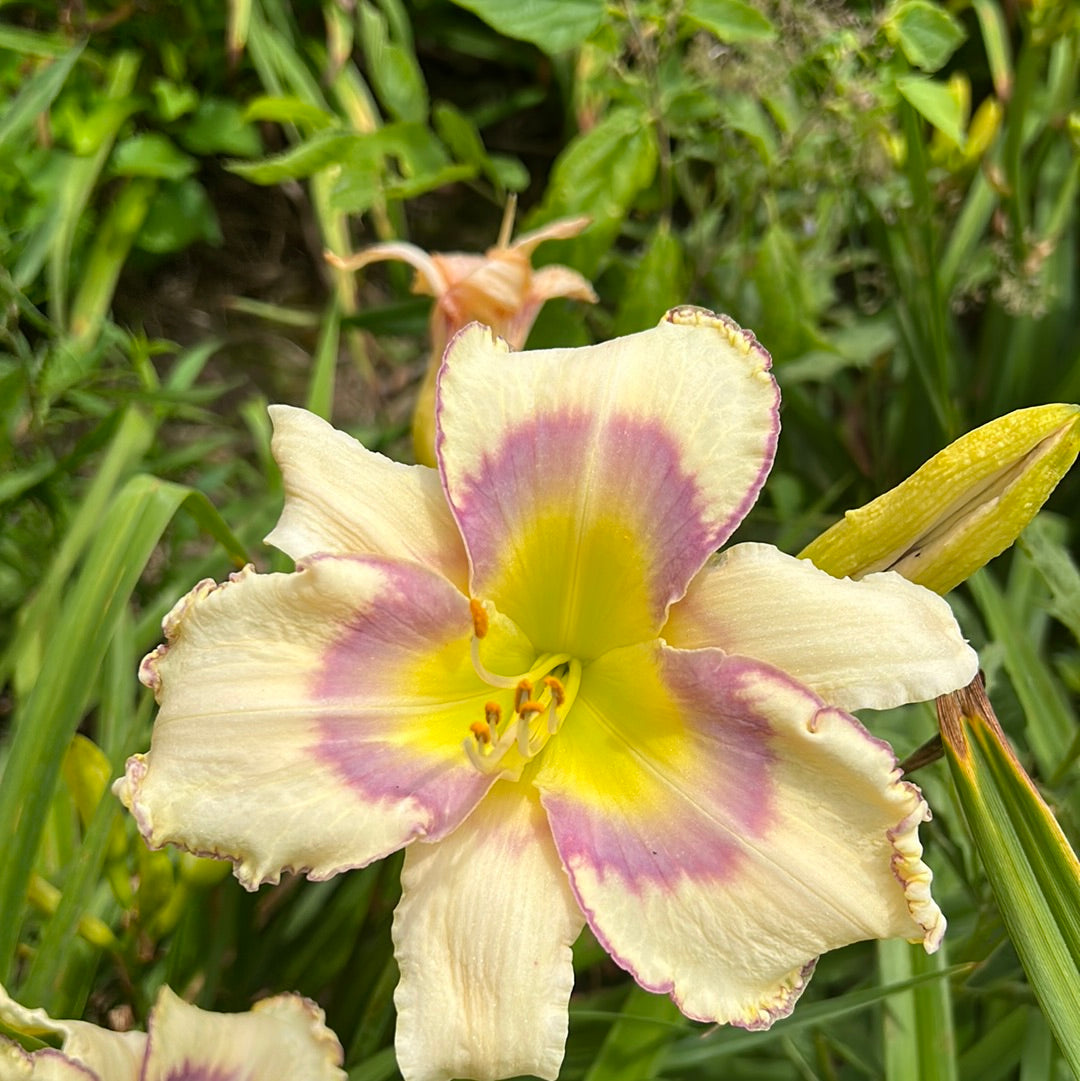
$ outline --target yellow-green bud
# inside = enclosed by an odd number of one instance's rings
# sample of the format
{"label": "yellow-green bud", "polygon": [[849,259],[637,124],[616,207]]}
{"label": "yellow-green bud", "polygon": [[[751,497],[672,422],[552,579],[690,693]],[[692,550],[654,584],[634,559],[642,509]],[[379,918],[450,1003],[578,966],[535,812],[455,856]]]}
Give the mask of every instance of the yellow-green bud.
{"label": "yellow-green bud", "polygon": [[943,595],[1010,545],[1035,515],[1080,452],[1080,406],[1055,404],[1017,410],[962,436],[932,458],[899,486],[860,508],[852,510],[799,554],[834,576],[858,578],[875,571],[894,570],[910,580]]}

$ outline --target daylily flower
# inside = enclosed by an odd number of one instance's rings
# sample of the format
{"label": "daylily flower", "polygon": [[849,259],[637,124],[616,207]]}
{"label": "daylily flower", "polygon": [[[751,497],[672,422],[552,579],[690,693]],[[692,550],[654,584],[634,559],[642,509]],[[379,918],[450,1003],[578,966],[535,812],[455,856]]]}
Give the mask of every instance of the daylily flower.
{"label": "daylily flower", "polygon": [[259,1001],[248,1014],[210,1013],[185,1002],[163,986],[149,1017],[147,1032],[115,1032],[80,1020],[53,1020],[44,1010],[21,1007],[0,988],[0,1022],[28,1036],[62,1036],[62,1047],[27,1052],[13,1042],[0,1038],[0,1076],[6,1081],[122,1081],[278,1081],[285,1077],[314,1081],[344,1081],[341,1045],[324,1023],[323,1012],[312,1001],[290,993]]}
{"label": "daylily flower", "polygon": [[320,880],[406,847],[402,898],[394,917],[398,1062],[406,1081],[558,1074],[566,1035],[572,944],[584,924],[644,988],[670,994],[688,1017],[761,1029],[791,1011],[822,952],[864,938],[902,936],[936,949],[944,929],[916,831],[930,813],[916,786],[902,780],[893,752],[845,710],[892,707],[966,685],[977,666],[944,600],[890,572],[851,583],[762,544],[742,544],[712,558],[756,500],[776,451],[779,397],[766,351],[727,318],[688,307],[671,311],[656,329],[591,347],[518,353],[477,324],[464,329],[447,348],[437,388],[437,470],[391,463],[301,409],[273,406],[274,446],[287,491],[284,513],[268,540],[298,561],[296,573],[260,575],[248,568],[221,586],[203,581],[165,619],[166,642],[145,659],[140,675],[161,702],[150,753],[133,756],[116,788],[151,847],[170,843],[231,859],[248,889],[290,870]]}
{"label": "daylily flower", "polygon": [[587,216],[560,219],[510,242],[515,202],[510,200],[497,244],[482,255],[459,253],[429,253],[407,241],[376,244],[346,260],[327,252],[327,259],[342,269],[356,270],[381,260],[403,260],[416,270],[412,292],[435,297],[430,318],[431,355],[414,411],[413,437],[416,460],[422,464],[435,466],[435,381],[444,350],[451,337],[473,320],[488,325],[516,351],[522,348],[545,301],[563,296],[595,303],[598,299],[589,281],[571,268],[555,264],[534,270],[531,264],[532,254],[544,241],[575,237],[591,223]]}

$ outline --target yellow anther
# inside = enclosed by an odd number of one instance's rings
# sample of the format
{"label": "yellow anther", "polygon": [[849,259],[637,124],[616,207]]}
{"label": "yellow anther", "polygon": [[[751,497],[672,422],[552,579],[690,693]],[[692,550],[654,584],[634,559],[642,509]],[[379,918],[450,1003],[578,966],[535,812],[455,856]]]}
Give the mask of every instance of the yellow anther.
{"label": "yellow anther", "polygon": [[514,702],[514,711],[520,714],[523,704],[530,701],[534,685],[530,680],[522,678],[518,683],[515,691]]}
{"label": "yellow anther", "polygon": [[489,622],[487,612],[482,602],[475,598],[471,598],[469,603],[475,637],[481,639],[485,637],[488,631]]}
{"label": "yellow anther", "polygon": [[483,721],[475,721],[470,726],[470,730],[479,744],[488,745],[491,743],[491,730],[487,722]]}
{"label": "yellow anther", "polygon": [[554,704],[556,708],[561,707],[565,701],[565,689],[561,681],[556,677],[548,675],[544,678],[543,683],[551,693]]}

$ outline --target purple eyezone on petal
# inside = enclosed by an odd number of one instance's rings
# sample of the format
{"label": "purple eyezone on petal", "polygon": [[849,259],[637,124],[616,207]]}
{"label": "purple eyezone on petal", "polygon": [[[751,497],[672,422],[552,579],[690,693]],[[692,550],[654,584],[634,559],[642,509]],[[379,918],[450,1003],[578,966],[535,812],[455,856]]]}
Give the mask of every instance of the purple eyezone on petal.
{"label": "purple eyezone on petal", "polygon": [[[694,476],[686,470],[680,449],[660,422],[628,415],[611,416],[601,428],[592,416],[579,415],[534,417],[511,428],[484,456],[482,470],[462,480],[456,507],[475,567],[477,591],[486,593],[492,571],[505,560],[507,538],[526,533],[532,523],[545,524],[551,512],[558,512],[557,529],[567,519],[578,539],[566,528],[549,531],[552,545],[581,544],[577,559],[595,559],[593,550],[607,540],[610,551],[599,553],[606,559],[623,557],[633,561],[642,542],[647,543],[647,600],[650,617],[658,625],[669,603],[686,589],[686,566],[702,563],[738,522],[745,510],[718,528],[707,522],[705,505]],[[515,573],[556,594],[570,585],[556,574],[568,553],[548,550],[541,540],[513,567]],[[532,497],[528,505],[506,503],[501,494],[521,489],[523,477],[528,477]],[[530,613],[511,610],[507,613],[525,624]]]}

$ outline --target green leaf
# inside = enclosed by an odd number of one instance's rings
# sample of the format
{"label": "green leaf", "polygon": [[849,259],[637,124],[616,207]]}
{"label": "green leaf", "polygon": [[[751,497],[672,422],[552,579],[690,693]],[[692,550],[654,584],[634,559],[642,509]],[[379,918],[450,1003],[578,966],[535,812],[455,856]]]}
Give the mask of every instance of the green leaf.
{"label": "green leaf", "polygon": [[190,151],[199,155],[227,154],[242,157],[255,157],[263,152],[263,144],[256,128],[247,118],[244,110],[236,103],[226,99],[209,97],[202,100],[189,120],[177,133],[178,140]]}
{"label": "green leaf", "polygon": [[668,997],[647,992],[632,984],[620,1015],[609,1031],[599,1052],[585,1076],[584,1081],[650,1081],[658,1075],[657,1066],[670,1043],[684,1034],[685,1020],[678,1009]]}
{"label": "green leaf", "polygon": [[749,41],[766,41],[775,38],[776,30],[770,20],[756,7],[741,0],[689,0],[683,11],[683,19],[696,27],[707,30],[723,42],[734,43]]}
{"label": "green leaf", "polygon": [[369,77],[376,94],[389,113],[397,120],[420,123],[426,119],[428,110],[427,89],[416,57],[408,48],[390,38],[385,17],[366,2],[359,7],[360,30]]}
{"label": "green leaf", "polygon": [[604,0],[470,0],[452,0],[455,4],[472,12],[497,31],[509,37],[530,42],[551,56],[577,47],[599,26],[605,11]]}
{"label": "green leaf", "polygon": [[909,63],[928,72],[935,72],[943,66],[966,37],[965,31],[944,6],[924,0],[906,0],[897,6],[885,23],[886,34],[894,44],[898,43]]}
{"label": "green leaf", "polygon": [[251,100],[244,110],[242,116],[245,121],[269,121],[281,124],[293,124],[307,126],[313,130],[317,130],[335,125],[337,121],[333,114],[296,96],[282,96],[264,95]]}
{"label": "green leaf", "polygon": [[17,148],[20,140],[38,116],[47,110],[59,92],[83,49],[81,42],[60,58],[42,67],[24,84],[14,100],[5,103],[3,117],[0,121],[0,159],[8,161]]}
{"label": "green leaf", "polygon": [[0,984],[8,982],[21,923],[24,900],[46,817],[37,812],[51,797],[67,747],[94,696],[107,646],[140,576],[169,521],[185,503],[200,524],[219,539],[228,538],[228,546],[239,556],[242,548],[201,493],[145,475],[135,475],[122,487],[98,522],[94,542],[47,638],[42,667],[49,677],[38,681],[15,720],[13,741],[0,788],[0,832],[5,838],[4,860],[0,861]]}
{"label": "green leaf", "polygon": [[937,701],[945,750],[963,812],[1011,939],[1034,992],[1062,1052],[1074,1073],[1080,1076],[1080,910],[1080,864],[1050,810],[1012,752],[979,683]]}
{"label": "green leaf", "polygon": [[159,133],[140,133],[118,142],[114,149],[110,162],[110,170],[113,175],[174,180],[180,180],[194,172],[197,163],[194,158],[180,150],[169,138]]}
{"label": "green leaf", "polygon": [[553,242],[545,247],[545,259],[569,263],[588,277],[593,275],[601,258],[616,238],[630,206],[641,191],[653,182],[657,165],[657,147],[654,133],[637,108],[628,106],[613,110],[590,130],[575,137],[555,162],[543,205],[529,220],[529,229],[569,214],[588,214],[593,220],[593,226],[586,234],[569,241]]}
{"label": "green leaf", "polygon": [[923,76],[912,75],[897,79],[896,84],[898,90],[914,109],[958,146],[962,149],[965,142],[962,107],[959,102],[944,84]]}
{"label": "green leaf", "polygon": [[612,336],[622,336],[654,326],[668,310],[684,302],[687,276],[681,244],[666,221],[662,221],[651,237],[640,260],[634,268],[623,291],[612,332]]}
{"label": "green leaf", "polygon": [[232,172],[254,183],[261,185],[273,185],[289,180],[307,177],[331,165],[343,163],[354,150],[357,144],[369,137],[335,129],[318,131],[309,138],[281,153],[256,162],[229,162],[226,167]]}
{"label": "green leaf", "polygon": [[162,185],[153,198],[146,217],[136,239],[136,246],[145,251],[162,254],[180,251],[197,241],[203,241],[216,246],[222,244],[222,235],[213,206],[203,186],[191,176],[177,183]]}

